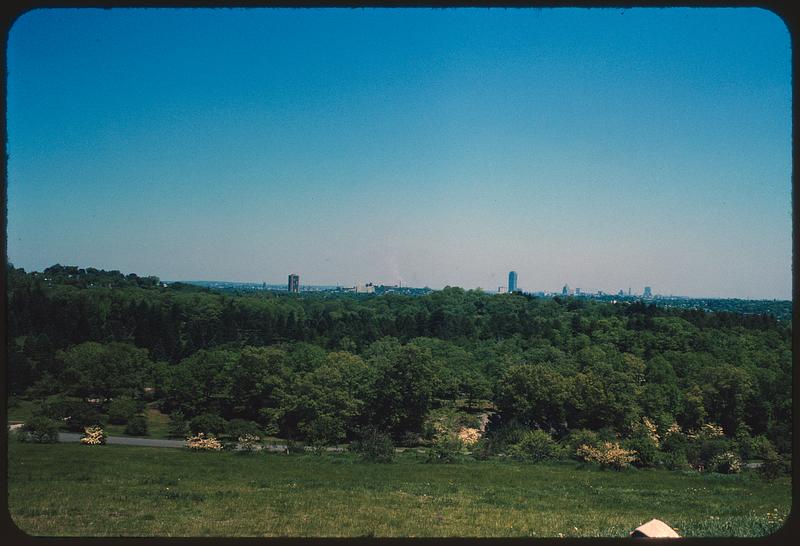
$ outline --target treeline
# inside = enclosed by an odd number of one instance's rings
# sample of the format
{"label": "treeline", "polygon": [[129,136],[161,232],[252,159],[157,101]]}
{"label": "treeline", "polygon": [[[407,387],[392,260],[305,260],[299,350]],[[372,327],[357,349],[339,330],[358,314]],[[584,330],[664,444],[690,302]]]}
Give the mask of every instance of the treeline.
{"label": "treeline", "polygon": [[726,435],[764,436],[785,454],[791,447],[791,323],[768,316],[657,308],[640,302],[611,304],[572,298],[541,299],[514,294],[493,295],[451,287],[422,297],[391,295],[357,298],[267,293],[228,295],[185,285],[164,286],[153,280],[94,270],[89,283],[77,269],[60,267],[35,274],[8,266],[8,381],[11,393],[42,399],[59,395],[80,399],[141,398],[146,391],[168,411],[188,420],[204,416],[249,421],[275,434],[325,443],[352,438],[355,431],[369,425],[392,434],[397,441],[414,439],[431,411],[440,406],[491,407],[497,410],[490,427],[524,426],[562,437],[577,429],[613,430],[625,435],[645,416],[664,430],[675,422],[686,430],[697,430],[705,423],[720,423]]}

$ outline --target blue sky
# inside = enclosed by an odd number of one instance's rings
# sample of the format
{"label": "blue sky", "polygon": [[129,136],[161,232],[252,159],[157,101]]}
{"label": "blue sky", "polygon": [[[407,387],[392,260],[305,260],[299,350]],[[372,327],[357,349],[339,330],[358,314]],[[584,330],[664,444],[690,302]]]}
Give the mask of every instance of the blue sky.
{"label": "blue sky", "polygon": [[56,263],[106,268],[176,279],[283,282],[289,272],[299,272],[302,284],[394,283],[496,289],[514,268],[524,290],[559,290],[564,283],[587,290],[652,289],[656,294],[791,299],[791,43],[784,22],[765,9],[529,9],[39,10],[26,13],[11,29],[8,46],[8,257],[16,266],[35,271]]}

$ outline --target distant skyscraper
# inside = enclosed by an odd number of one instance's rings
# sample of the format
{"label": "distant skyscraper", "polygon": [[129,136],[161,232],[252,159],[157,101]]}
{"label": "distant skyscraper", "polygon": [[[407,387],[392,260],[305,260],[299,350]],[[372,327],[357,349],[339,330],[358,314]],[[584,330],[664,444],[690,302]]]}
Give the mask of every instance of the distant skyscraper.
{"label": "distant skyscraper", "polygon": [[299,293],[299,275],[295,274],[290,274],[288,277],[288,291],[290,292]]}
{"label": "distant skyscraper", "polygon": [[562,289],[562,295],[566,296],[569,295],[570,291],[570,290],[568,285],[564,285],[564,286]]}
{"label": "distant skyscraper", "polygon": [[514,271],[510,271],[508,277],[508,292],[511,293],[515,292],[517,289],[517,273]]}
{"label": "distant skyscraper", "polygon": [[651,287],[647,286],[644,288],[643,298],[649,299],[653,297],[652,296]]}

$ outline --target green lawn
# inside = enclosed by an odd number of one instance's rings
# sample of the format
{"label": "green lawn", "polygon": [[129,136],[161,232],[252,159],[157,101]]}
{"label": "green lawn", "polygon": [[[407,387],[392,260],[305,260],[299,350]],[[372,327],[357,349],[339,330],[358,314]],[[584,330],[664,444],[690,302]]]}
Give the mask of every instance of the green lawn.
{"label": "green lawn", "polygon": [[32,445],[9,442],[9,509],[14,520],[22,530],[32,535],[155,536],[515,536],[624,536],[638,525],[656,516],[674,526],[682,536],[758,536],[777,530],[792,504],[789,477],[768,484],[753,474],[729,476],[674,472],[660,470],[615,472],[580,468],[575,464],[530,465],[495,461],[440,465],[424,464],[416,453],[403,454],[396,463],[386,465],[357,462],[350,454],[305,455],[210,453],[195,453],[183,450],[108,445],[89,447],[76,444]]}

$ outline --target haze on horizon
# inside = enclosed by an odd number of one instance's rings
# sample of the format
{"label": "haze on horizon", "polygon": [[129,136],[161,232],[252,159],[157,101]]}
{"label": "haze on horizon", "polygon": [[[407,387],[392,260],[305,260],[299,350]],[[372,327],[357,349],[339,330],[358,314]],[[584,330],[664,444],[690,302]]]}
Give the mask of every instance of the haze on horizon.
{"label": "haze on horizon", "polygon": [[458,9],[39,9],[24,14],[11,29],[7,48],[8,258],[15,266],[37,271],[55,263],[112,269],[168,279],[285,282],[288,273],[299,272],[302,284],[322,285],[363,283],[496,288],[507,283],[508,270],[517,270],[522,289],[555,291],[563,285],[610,292],[651,286],[654,293],[704,297],[791,299],[791,47],[789,33],[780,18],[764,9]]}

